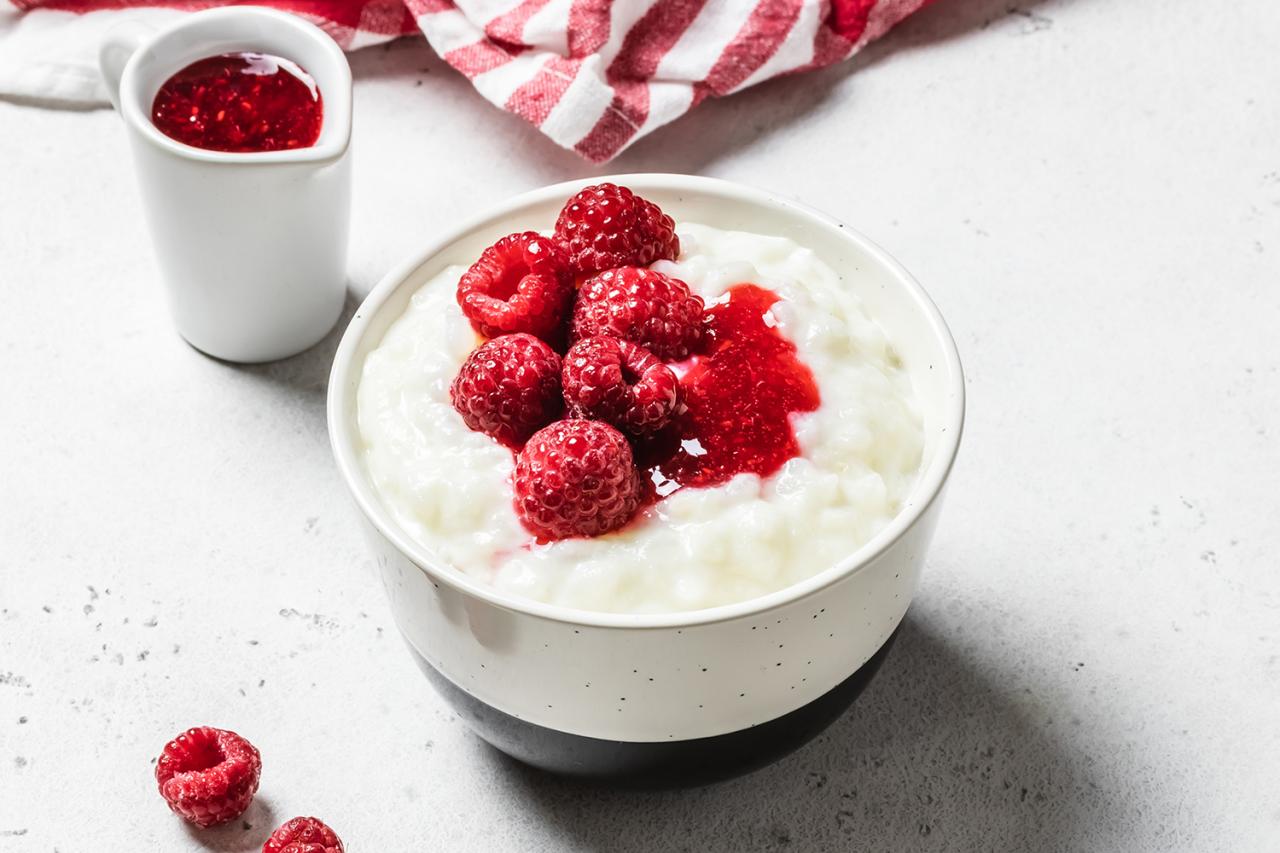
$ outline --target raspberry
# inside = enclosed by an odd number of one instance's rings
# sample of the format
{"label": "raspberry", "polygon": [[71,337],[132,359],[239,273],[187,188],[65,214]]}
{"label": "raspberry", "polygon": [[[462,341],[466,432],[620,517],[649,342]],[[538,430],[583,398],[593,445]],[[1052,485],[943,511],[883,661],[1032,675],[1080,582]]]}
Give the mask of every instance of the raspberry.
{"label": "raspberry", "polygon": [[679,240],[674,231],[674,221],[653,203],[634,194],[630,189],[607,183],[585,188],[568,201],[560,213],[555,226],[555,237],[566,248],[570,264],[576,273],[585,275],[622,266],[646,266],[660,259],[674,260],[679,254]]}
{"label": "raspberry", "polygon": [[473,351],[461,367],[450,388],[451,401],[469,428],[489,435],[509,447],[517,447],[537,430],[558,417],[562,408],[560,379],[561,359],[545,342],[529,334],[520,333],[494,338]]}
{"label": "raspberry", "polygon": [[539,538],[553,540],[576,536],[597,536],[619,528],[632,518],[641,501],[641,483],[628,442],[615,428],[599,421],[574,419],[555,422],[534,434],[517,457],[513,480],[516,510],[528,528]]}
{"label": "raspberry", "polygon": [[161,795],[175,813],[197,826],[207,827],[228,821],[242,814],[248,807],[258,788],[261,769],[260,753],[247,740],[232,732],[210,727],[191,728],[166,744],[157,762],[155,773]]}
{"label": "raspberry", "polygon": [[654,433],[669,422],[679,402],[680,383],[674,372],[649,351],[634,343],[604,334],[577,341],[564,358],[562,380],[565,403],[575,416],[605,421],[632,435],[643,436]]}
{"label": "raspberry", "polygon": [[457,289],[457,301],[477,332],[486,337],[495,337],[506,333],[525,332],[554,343],[559,343],[573,294],[573,282],[563,250],[553,241],[534,232],[524,232],[506,236],[484,251],[479,259],[461,276]]}
{"label": "raspberry", "polygon": [[598,274],[585,282],[579,292],[572,319],[571,341],[600,334],[609,334],[644,346],[662,360],[684,360],[695,351],[703,335],[703,299],[691,292],[684,282],[655,271],[634,267],[623,267]]}
{"label": "raspberry", "polygon": [[263,846],[262,853],[344,853],[344,846],[332,829],[315,817],[295,817],[277,828]]}

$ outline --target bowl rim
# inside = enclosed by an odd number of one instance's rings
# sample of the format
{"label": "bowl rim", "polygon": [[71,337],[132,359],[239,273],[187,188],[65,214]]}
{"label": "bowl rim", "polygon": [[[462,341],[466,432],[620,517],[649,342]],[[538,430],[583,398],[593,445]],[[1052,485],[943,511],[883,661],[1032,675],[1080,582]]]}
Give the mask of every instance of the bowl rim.
{"label": "bowl rim", "polygon": [[[963,431],[965,396],[963,370],[952,335],[936,305],[906,269],[870,239],[836,219],[799,202],[762,189],[722,179],[666,173],[639,173],[592,177],[558,183],[516,195],[469,218],[431,240],[427,246],[391,269],[360,304],[339,343],[329,378],[326,409],[331,446],[344,482],[369,524],[431,579],[500,608],[558,622],[597,628],[640,629],[679,628],[716,623],[757,615],[804,599],[864,569],[900,540],[939,498],[955,460]],[[634,614],[578,609],[507,594],[434,557],[396,524],[363,474],[356,450],[357,438],[344,415],[359,383],[347,383],[356,353],[374,317],[409,277],[441,251],[473,230],[494,224],[520,208],[572,196],[584,187],[608,181],[636,189],[697,192],[783,209],[787,215],[805,217],[837,230],[889,271],[905,288],[926,320],[944,355],[950,386],[941,424],[943,431],[932,459],[912,492],[918,499],[900,511],[879,533],[844,559],[803,580],[759,597],[699,610]]]}

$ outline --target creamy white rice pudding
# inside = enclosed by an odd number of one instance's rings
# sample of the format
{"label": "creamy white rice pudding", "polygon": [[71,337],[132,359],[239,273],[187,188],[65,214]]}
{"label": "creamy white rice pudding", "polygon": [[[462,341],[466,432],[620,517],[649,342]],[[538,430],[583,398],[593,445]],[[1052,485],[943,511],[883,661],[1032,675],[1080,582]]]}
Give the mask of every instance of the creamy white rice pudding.
{"label": "creamy white rice pudding", "polygon": [[712,308],[738,285],[750,282],[779,296],[764,320],[795,345],[797,358],[810,370],[821,399],[817,409],[790,416],[799,453],[767,477],[745,472],[716,487],[685,487],[649,505],[627,527],[599,537],[537,543],[518,519],[512,501],[513,453],[484,434],[471,431],[449,401],[450,382],[479,339],[453,298],[462,267],[450,267],[423,286],[365,362],[357,400],[364,463],[379,495],[398,523],[440,561],[508,593],[574,608],[607,612],[652,613],[695,610],[755,598],[810,577],[853,553],[895,516],[918,475],[923,444],[921,418],[910,381],[883,329],[870,318],[844,278],[812,252],[788,239],[685,223],[678,227],[682,250],[679,262],[659,261],[652,268],[682,280]]}

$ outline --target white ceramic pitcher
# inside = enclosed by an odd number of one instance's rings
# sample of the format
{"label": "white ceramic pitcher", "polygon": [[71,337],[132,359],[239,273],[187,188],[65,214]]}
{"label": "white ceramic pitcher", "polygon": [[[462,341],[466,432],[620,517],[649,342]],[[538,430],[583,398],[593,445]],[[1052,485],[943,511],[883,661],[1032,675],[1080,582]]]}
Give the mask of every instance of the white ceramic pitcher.
{"label": "white ceramic pitcher", "polygon": [[[110,34],[100,49],[100,65],[110,96],[126,125],[150,232],[173,315],[181,335],[196,348],[214,357],[237,362],[264,362],[291,356],[318,342],[335,325],[344,304],[350,204],[351,75],[341,48],[322,30],[295,16],[258,7],[226,7],[193,14],[160,31],[128,26]],[[315,145],[307,148],[247,153],[228,153],[191,147],[168,137],[150,122],[151,106],[158,89],[173,74],[201,58],[235,52],[258,52],[286,57],[301,66],[316,82],[323,101],[322,127]]]}

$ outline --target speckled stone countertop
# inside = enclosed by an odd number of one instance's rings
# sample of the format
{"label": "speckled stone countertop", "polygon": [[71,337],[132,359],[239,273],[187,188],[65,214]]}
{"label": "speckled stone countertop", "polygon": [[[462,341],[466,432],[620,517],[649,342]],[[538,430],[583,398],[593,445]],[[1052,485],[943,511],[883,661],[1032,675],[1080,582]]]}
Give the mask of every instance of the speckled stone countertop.
{"label": "speckled stone countertop", "polygon": [[[854,710],[808,747],[754,776],[692,792],[641,794],[579,788],[515,766],[477,742],[436,697],[402,649],[327,447],[322,400],[336,333],[313,351],[274,366],[239,368],[205,359],[178,339],[165,313],[118,120],[111,112],[51,112],[0,102],[0,851],[256,851],[272,825],[297,813],[323,815],[359,851],[1280,850],[1280,527],[1276,522],[1280,445],[1280,104],[1276,97],[1280,6],[1271,0],[1138,2],[946,0],[842,68],[776,82],[704,107],[621,157],[611,171],[685,171],[742,180],[792,195],[845,219],[894,252],[935,296],[958,338],[971,390],[968,430],[922,588],[884,671]],[[356,54],[357,148],[351,291],[362,296],[388,268],[457,218],[526,188],[591,173],[583,164],[485,103],[417,41]],[[262,793],[242,823],[201,835],[185,829],[156,796],[150,763],[170,735],[204,721],[242,731],[265,755]]]}

